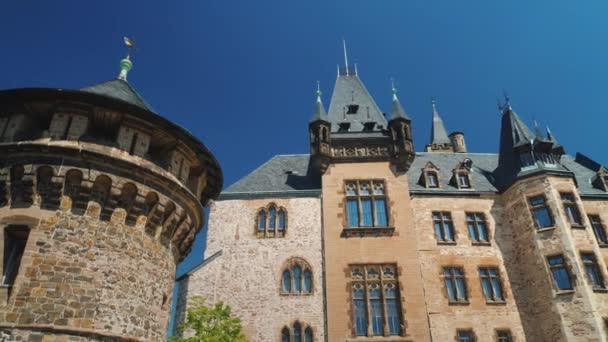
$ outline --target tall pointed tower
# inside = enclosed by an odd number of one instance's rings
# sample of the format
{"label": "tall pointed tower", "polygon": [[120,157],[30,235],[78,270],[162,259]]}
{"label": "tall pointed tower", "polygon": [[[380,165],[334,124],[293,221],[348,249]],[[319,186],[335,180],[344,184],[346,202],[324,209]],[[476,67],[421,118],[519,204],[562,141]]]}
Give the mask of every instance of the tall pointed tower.
{"label": "tall pointed tower", "polygon": [[455,152],[462,153],[467,151],[463,132],[454,132],[448,135],[445,126],[437,108],[435,99],[432,99],[432,122],[430,138],[430,143],[426,147],[426,152]]}
{"label": "tall pointed tower", "polygon": [[79,90],[29,88],[0,91],[0,254],[2,277],[0,287],[0,339],[6,341],[166,341],[176,266],[189,253],[196,235],[205,221],[203,207],[216,197],[222,187],[222,175],[219,165],[209,150],[189,132],[154,112],[127,81],[127,74],[133,65],[129,57],[120,62],[121,70],[118,78]]}

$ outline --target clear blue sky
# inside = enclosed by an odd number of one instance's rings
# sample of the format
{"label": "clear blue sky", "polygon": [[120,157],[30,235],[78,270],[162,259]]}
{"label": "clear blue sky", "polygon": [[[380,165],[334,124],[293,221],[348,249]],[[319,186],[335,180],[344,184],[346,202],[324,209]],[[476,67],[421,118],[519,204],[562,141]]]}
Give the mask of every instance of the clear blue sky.
{"label": "clear blue sky", "polygon": [[[529,125],[534,118],[542,125],[548,124],[570,155],[580,151],[608,165],[605,136],[608,128],[608,105],[604,102],[608,88],[608,1],[433,1],[393,0],[371,1],[346,0],[334,1],[216,1],[23,1],[4,2],[0,11],[0,89],[39,86],[77,88],[116,77],[119,61],[125,54],[121,36],[133,36],[139,47],[133,59],[135,65],[128,80],[160,114],[188,128],[208,146],[222,164],[226,187],[276,154],[308,153],[307,122],[312,110],[316,80],[320,80],[327,107],[336,75],[336,63],[342,63],[341,39],[346,37],[350,61],[358,63],[360,76],[384,112],[390,110],[390,78],[395,77],[403,106],[413,119],[415,147],[420,151],[428,140],[431,120],[430,97],[435,96],[448,130],[464,130],[470,152],[497,152],[499,119],[495,100],[507,89],[515,109]],[[203,240],[200,235],[195,248],[180,272],[201,261]]]}

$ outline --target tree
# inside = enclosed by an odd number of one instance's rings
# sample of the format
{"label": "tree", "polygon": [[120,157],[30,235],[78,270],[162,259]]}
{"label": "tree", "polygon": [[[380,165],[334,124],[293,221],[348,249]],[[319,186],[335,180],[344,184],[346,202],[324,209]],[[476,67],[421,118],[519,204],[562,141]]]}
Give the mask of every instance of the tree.
{"label": "tree", "polygon": [[188,306],[185,322],[180,325],[180,331],[186,336],[193,335],[190,337],[171,337],[170,342],[248,342],[242,331],[242,326],[239,318],[231,316],[231,308],[222,302],[217,303],[211,307],[205,305],[205,298],[198,296],[191,297],[192,304]]}

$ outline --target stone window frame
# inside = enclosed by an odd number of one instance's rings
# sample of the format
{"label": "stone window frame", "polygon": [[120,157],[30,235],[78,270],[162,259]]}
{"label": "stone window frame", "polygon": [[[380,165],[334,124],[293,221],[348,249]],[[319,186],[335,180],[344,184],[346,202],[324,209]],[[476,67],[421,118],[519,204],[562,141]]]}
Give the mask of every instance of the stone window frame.
{"label": "stone window frame", "polygon": [[317,333],[316,329],[311,326],[310,324],[304,323],[300,320],[296,319],[286,325],[283,325],[279,330],[278,341],[284,342],[283,335],[285,330],[287,330],[289,334],[289,342],[295,342],[295,337],[294,332],[296,323],[300,325],[301,329],[300,342],[307,342],[306,337],[306,332],[309,330],[312,336],[312,341],[320,341],[317,337]]}
{"label": "stone window frame", "polygon": [[[385,179],[377,178],[370,178],[366,179],[345,179],[343,182],[343,191],[344,195],[342,204],[343,208],[342,237],[383,236],[392,236],[394,233],[394,220],[391,213],[390,192]],[[361,225],[363,218],[362,198],[368,198],[371,202],[372,226],[365,226]],[[349,214],[348,207],[348,199],[357,199],[357,210],[359,226],[350,226],[348,218]],[[376,199],[384,199],[386,219],[386,225],[378,225],[378,217],[376,211]],[[360,183],[369,183],[370,187],[369,194],[360,194]],[[353,195],[348,194],[348,184],[355,183],[357,193]],[[383,194],[375,193],[375,184],[381,184]]]}
{"label": "stone window frame", "polygon": [[[606,277],[604,273],[604,267],[601,266],[599,260],[594,252],[589,250],[581,250],[579,253],[580,260],[583,267],[583,271],[585,275],[585,280],[588,285],[591,286],[594,292],[608,292],[606,285]],[[589,273],[587,271],[587,265],[594,266],[599,278],[600,285],[595,285],[591,282]],[[583,256],[589,256],[593,259],[590,263],[584,260]]]}
{"label": "stone window frame", "polygon": [[[466,166],[464,162],[460,162],[452,171],[452,177],[451,184],[460,190],[472,190],[473,186],[471,176],[471,170]],[[461,175],[465,181],[461,183]]]}
{"label": "stone window frame", "polygon": [[[288,212],[286,208],[279,206],[273,202],[271,202],[264,207],[259,208],[256,212],[254,227],[254,231],[257,238],[281,238],[286,236],[288,225]],[[274,228],[270,228],[270,216],[269,214],[272,209],[275,213],[274,222]],[[262,230],[260,225],[261,215],[264,215],[264,226]],[[280,228],[280,215],[283,215],[284,226]]]}
{"label": "stone window frame", "polygon": [[[2,271],[0,274],[0,306],[5,305],[10,299],[14,285],[19,279],[19,273],[23,271],[21,265],[23,263],[23,259],[26,255],[29,247],[30,247],[32,242],[33,228],[38,225],[39,219],[24,216],[20,216],[14,219],[10,218],[4,219],[0,222],[0,270]],[[3,285],[5,273],[4,267],[5,241],[7,228],[14,226],[24,227],[27,231],[27,235],[22,255],[21,256],[13,284],[7,285]]]}
{"label": "stone window frame", "polygon": [[[279,278],[279,292],[281,296],[310,296],[315,294],[315,284],[313,268],[309,262],[303,258],[299,257],[291,257],[285,262],[280,269]],[[295,290],[296,279],[294,279],[293,269],[296,265],[301,269],[300,291]],[[283,281],[284,272],[289,272],[290,276],[290,290],[285,292]],[[311,281],[310,288],[310,292],[305,291],[305,273],[310,271],[310,277]]]}
{"label": "stone window frame", "polygon": [[[564,214],[566,218],[566,221],[570,224],[571,228],[578,228],[585,229],[584,218],[582,214],[579,206],[577,203],[577,199],[574,193],[570,191],[560,191],[559,193],[562,204],[564,210]],[[573,215],[578,216],[578,222],[575,221],[576,218],[571,216]]]}
{"label": "stone window frame", "polygon": [[[495,304],[502,305],[506,304],[507,295],[505,291],[505,283],[502,276],[503,273],[499,265],[481,265],[478,267],[478,271],[481,289],[482,295],[486,302],[486,304]],[[483,277],[485,277],[481,275],[481,269],[495,269],[497,274],[496,276],[487,276],[491,283],[491,278],[497,278],[500,288],[502,295],[502,299],[490,299],[486,298],[485,294],[483,291]],[[494,295],[494,290],[492,287],[492,291]]]}
{"label": "stone window frame", "polygon": [[[587,216],[591,226],[593,232],[597,242],[600,248],[604,248],[608,247],[608,233],[599,213],[589,213]],[[603,242],[600,238],[597,233],[597,229],[601,230],[604,236]]]}
{"label": "stone window frame", "polygon": [[456,342],[461,342],[460,336],[459,336],[461,332],[466,332],[470,333],[471,339],[469,342],[477,342],[478,340],[478,338],[476,334],[475,333],[473,328],[457,328],[456,331],[456,333],[454,338]]}
{"label": "stone window frame", "polygon": [[[443,293],[445,297],[448,301],[448,305],[466,305],[470,304],[470,290],[467,284],[467,274],[464,265],[451,264],[447,265],[440,266],[440,278],[442,281],[444,290]],[[462,278],[464,287],[464,298],[459,298],[457,293],[456,295],[456,299],[451,299],[445,282],[446,277],[445,272],[446,268],[453,269],[459,269],[462,271],[462,275],[454,275],[452,271],[451,278],[455,289],[458,293],[457,287],[456,278]]]}
{"label": "stone window frame", "polygon": [[[486,212],[465,211],[465,225],[467,229],[470,240],[471,238],[472,245],[477,245],[484,246],[491,245],[492,237],[489,226],[489,222],[485,213]],[[479,234],[479,223],[483,223],[487,240],[476,240],[471,236],[471,232],[469,228],[470,223],[474,223],[478,236]],[[477,220],[477,215],[482,215],[482,220]],[[469,215],[473,215],[474,220],[469,220]]]}
{"label": "stone window frame", "polygon": [[[515,342],[515,339],[511,330],[512,329],[506,328],[496,328],[495,331],[495,341],[498,342]],[[500,335],[502,333],[506,333],[507,335],[507,340],[503,339]]]}
{"label": "stone window frame", "polygon": [[[349,291],[350,295],[349,301],[351,306],[350,314],[351,337],[355,339],[367,337],[374,337],[378,338],[387,337],[406,336],[405,319],[403,312],[404,304],[403,300],[401,283],[399,279],[401,272],[396,262],[388,262],[386,263],[361,263],[349,264],[347,276],[350,289]],[[379,284],[381,289],[381,298],[383,329],[383,335],[373,335],[373,325],[371,317],[371,312],[370,297],[369,293],[370,289],[370,284]],[[388,324],[388,314],[384,288],[388,284],[393,284],[396,290],[395,301],[397,306],[397,310],[399,323],[399,332],[395,335],[390,335]],[[354,287],[357,285],[362,285],[364,289],[364,296],[367,326],[365,335],[358,335],[356,328]],[[370,279],[368,268],[379,268],[380,270],[377,278],[373,277]],[[386,268],[392,267],[395,276],[385,276]],[[356,268],[363,268],[363,271],[358,276],[353,273]]]}
{"label": "stone window frame", "polygon": [[[564,294],[573,293],[576,284],[576,280],[571,268],[571,263],[569,263],[564,253],[560,251],[555,253],[548,254],[544,257],[547,270],[551,280],[552,287],[556,294]],[[570,284],[570,289],[562,289],[558,288],[557,284],[551,269],[561,267],[558,265],[550,265],[549,259],[553,257],[559,257],[563,258],[563,262],[564,263],[560,264],[567,273]]]}
{"label": "stone window frame", "polygon": [[[436,167],[433,163],[429,161],[421,170],[421,175],[420,182],[425,188],[430,189],[437,189],[441,188],[440,181],[439,173],[440,169]],[[429,179],[431,179],[431,175],[434,175],[435,177],[436,184],[430,184]]]}
{"label": "stone window frame", "polygon": [[[451,211],[432,211],[431,214],[433,233],[437,242],[437,244],[442,245],[457,245],[457,236],[453,218],[452,219]],[[443,235],[446,236],[445,231],[446,233],[446,222],[451,223],[451,230],[452,238],[451,240],[441,239],[438,238],[437,233],[435,226],[436,223],[440,223]],[[443,217],[447,214],[450,220],[447,220]],[[434,218],[437,215],[441,218],[438,220]]]}
{"label": "stone window frame", "polygon": [[[526,197],[526,202],[530,210],[532,220],[537,231],[543,231],[548,230],[555,229],[556,225],[555,218],[550,206],[547,200],[547,196],[543,193],[539,193],[541,194],[531,195]],[[545,208],[551,221],[551,225],[545,227],[541,227],[538,223],[537,218],[536,220],[535,210]],[[543,205],[533,205],[532,200],[536,198],[543,198]]]}

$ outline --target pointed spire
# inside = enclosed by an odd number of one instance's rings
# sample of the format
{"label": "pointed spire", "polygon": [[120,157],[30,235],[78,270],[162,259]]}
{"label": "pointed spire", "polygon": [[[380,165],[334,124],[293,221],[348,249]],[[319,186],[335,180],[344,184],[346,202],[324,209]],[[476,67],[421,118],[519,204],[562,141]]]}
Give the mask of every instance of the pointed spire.
{"label": "pointed spire", "polygon": [[431,144],[449,144],[451,143],[444,125],[443,121],[440,116],[436,106],[436,102],[434,98],[432,98],[432,108],[433,116],[432,120],[431,139]]}
{"label": "pointed spire", "polygon": [[347,51],[345,39],[343,39],[343,44],[344,56],[346,72],[347,76],[349,73],[348,66],[348,62]]}
{"label": "pointed spire", "polygon": [[533,120],[534,124],[534,127],[536,139],[540,140],[544,140],[544,137],[540,128],[537,121],[535,120]]}
{"label": "pointed spire", "polygon": [[559,143],[548,126],[546,126],[547,137],[546,139],[547,141],[552,143],[553,145],[552,149],[555,150],[559,150],[559,149],[563,150],[563,148]]}
{"label": "pointed spire", "polygon": [[322,93],[320,89],[320,83],[321,82],[317,81],[317,89],[315,93],[316,97],[316,100],[312,117],[310,120],[310,122],[321,120],[326,121],[328,121],[327,113],[326,112],[323,105],[321,97]]}
{"label": "pointed spire", "polygon": [[129,71],[133,68],[133,64],[130,59],[130,57],[131,53],[134,48],[134,44],[132,40],[127,37],[123,37],[123,41],[125,45],[126,45],[128,49],[128,53],[126,57],[120,61],[120,69],[121,69],[119,74],[118,79],[125,81],[127,81],[127,76]]}
{"label": "pointed spire", "polygon": [[395,87],[394,81],[392,78],[391,80],[392,100],[390,116],[390,120],[398,119],[400,118],[408,120],[410,120],[409,116],[408,116],[401,105],[397,96],[397,90]]}

